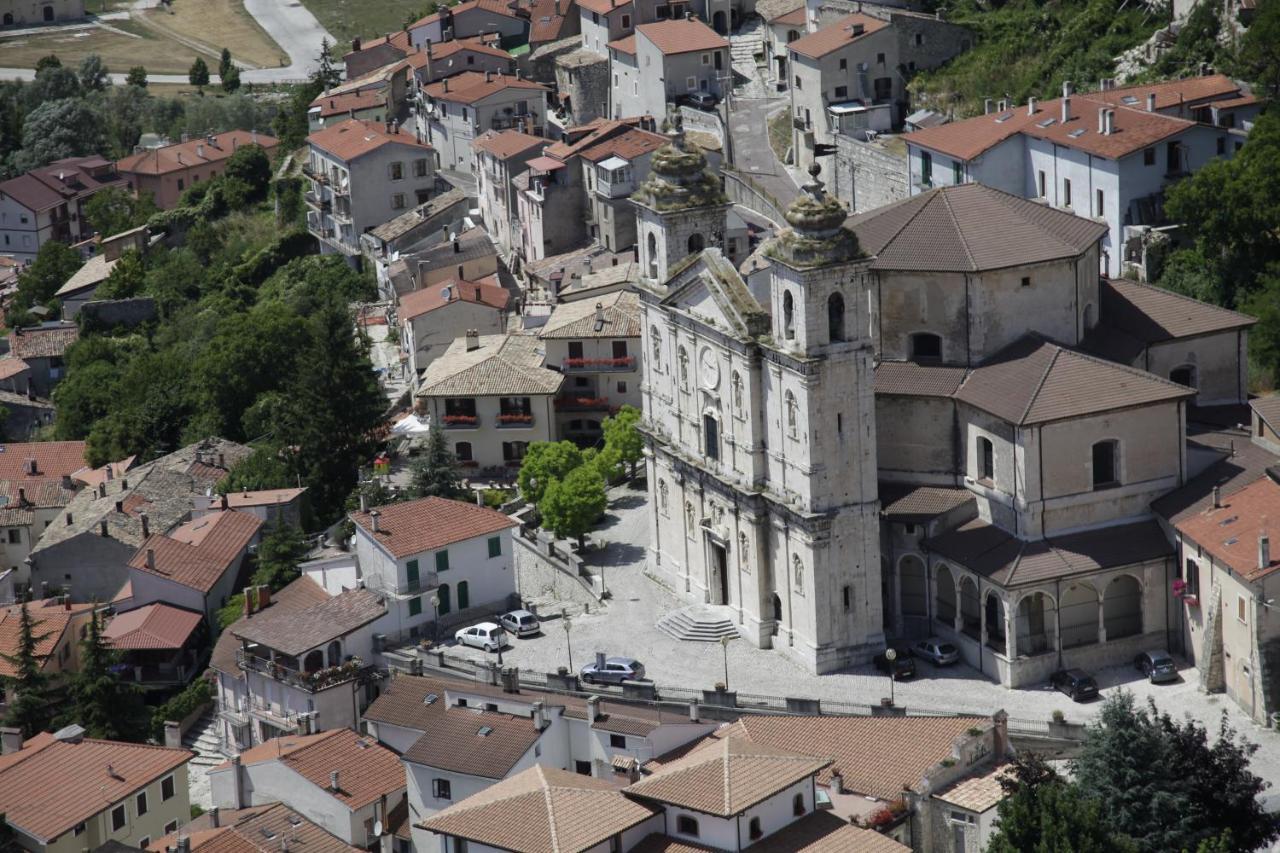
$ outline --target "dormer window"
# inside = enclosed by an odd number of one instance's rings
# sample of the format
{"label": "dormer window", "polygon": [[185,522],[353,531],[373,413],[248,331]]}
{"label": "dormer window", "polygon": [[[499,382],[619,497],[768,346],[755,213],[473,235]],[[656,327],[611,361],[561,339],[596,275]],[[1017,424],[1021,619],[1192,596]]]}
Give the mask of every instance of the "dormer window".
{"label": "dormer window", "polygon": [[911,335],[910,342],[910,354],[911,360],[920,363],[933,363],[940,362],[942,358],[942,341],[940,336],[935,334],[922,332]]}

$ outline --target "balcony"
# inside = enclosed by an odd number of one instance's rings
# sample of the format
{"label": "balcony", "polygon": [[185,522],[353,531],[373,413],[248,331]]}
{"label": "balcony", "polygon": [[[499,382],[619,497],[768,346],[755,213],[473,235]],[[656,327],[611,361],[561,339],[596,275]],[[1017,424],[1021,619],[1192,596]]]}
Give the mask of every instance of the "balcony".
{"label": "balcony", "polygon": [[476,429],[480,427],[481,420],[478,415],[456,414],[447,414],[442,417],[442,424],[445,429],[457,430],[468,429]]}
{"label": "balcony", "polygon": [[[242,670],[257,672],[274,680],[300,689],[306,692],[314,693],[347,683],[366,680],[373,670],[373,666],[366,666],[356,657],[336,666],[320,668],[312,672],[302,672],[282,665],[274,661],[254,655],[243,649],[237,651],[237,661]],[[260,707],[251,710],[262,710]]]}
{"label": "balcony", "polygon": [[401,583],[392,584],[380,576],[374,576],[365,579],[366,587],[378,594],[392,597],[405,598],[414,597],[439,587],[438,573],[434,572],[422,572],[418,578]]}
{"label": "balcony", "polygon": [[601,181],[597,181],[597,191],[599,195],[609,199],[625,198],[631,196],[634,191],[634,180],[627,180],[612,182]]}
{"label": "balcony", "polygon": [[335,220],[349,223],[352,222],[352,218],[349,205],[340,204],[333,206],[332,215]]}
{"label": "balcony", "polygon": [[566,358],[561,361],[561,372],[568,373],[629,372],[635,369],[635,357],[629,356],[611,358]]}
{"label": "balcony", "polygon": [[527,429],[532,427],[534,423],[534,416],[530,413],[513,412],[511,413],[502,413],[497,416],[497,428],[502,429]]}
{"label": "balcony", "polygon": [[568,412],[579,411],[604,411],[611,412],[616,408],[611,405],[609,397],[562,396],[555,399],[555,410]]}
{"label": "balcony", "polygon": [[331,201],[327,198],[321,198],[316,194],[312,192],[304,193],[304,200],[307,205],[315,209],[326,211],[330,210],[331,206]]}

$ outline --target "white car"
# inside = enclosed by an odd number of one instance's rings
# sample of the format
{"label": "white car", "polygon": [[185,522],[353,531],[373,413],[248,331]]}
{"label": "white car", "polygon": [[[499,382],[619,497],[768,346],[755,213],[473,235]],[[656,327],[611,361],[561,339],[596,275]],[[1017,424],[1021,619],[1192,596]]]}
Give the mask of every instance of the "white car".
{"label": "white car", "polygon": [[507,645],[506,633],[500,625],[492,622],[484,622],[455,632],[455,639],[461,645],[480,648],[487,652],[492,652]]}
{"label": "white car", "polygon": [[502,615],[499,620],[502,627],[519,638],[537,634],[541,630],[539,621],[536,616],[527,610],[519,609]]}

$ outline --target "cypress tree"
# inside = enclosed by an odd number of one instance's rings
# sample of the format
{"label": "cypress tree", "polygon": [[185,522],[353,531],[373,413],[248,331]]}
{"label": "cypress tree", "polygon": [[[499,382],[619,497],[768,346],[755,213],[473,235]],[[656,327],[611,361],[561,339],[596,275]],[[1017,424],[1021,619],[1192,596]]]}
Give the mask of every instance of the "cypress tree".
{"label": "cypress tree", "polygon": [[49,634],[39,634],[26,602],[21,605],[18,648],[14,655],[0,653],[1,657],[15,670],[13,675],[5,679],[7,691],[11,694],[4,724],[21,729],[24,739],[29,738],[46,729],[52,718],[48,676],[42,671],[46,656],[39,655],[38,646]]}

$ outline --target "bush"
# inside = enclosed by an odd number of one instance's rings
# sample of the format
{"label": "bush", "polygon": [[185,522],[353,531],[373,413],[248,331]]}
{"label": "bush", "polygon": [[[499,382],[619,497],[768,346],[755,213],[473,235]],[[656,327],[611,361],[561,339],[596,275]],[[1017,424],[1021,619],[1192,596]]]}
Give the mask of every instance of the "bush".
{"label": "bush", "polygon": [[152,718],[152,735],[157,740],[163,742],[164,734],[164,725],[166,721],[181,721],[200,707],[212,700],[211,684],[203,678],[198,678],[185,689],[155,709]]}

